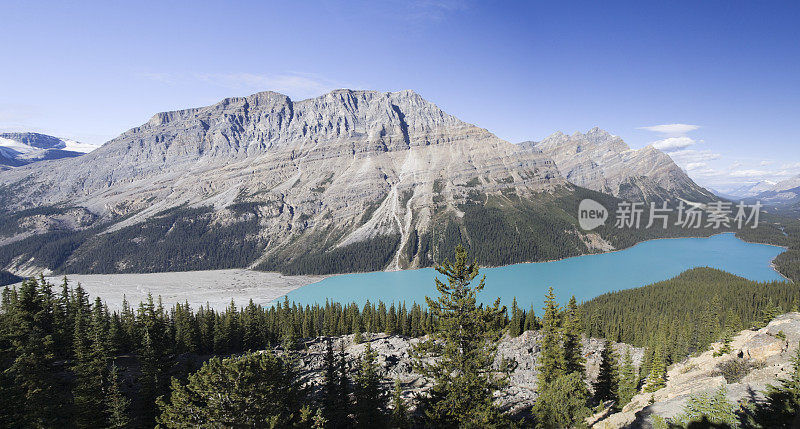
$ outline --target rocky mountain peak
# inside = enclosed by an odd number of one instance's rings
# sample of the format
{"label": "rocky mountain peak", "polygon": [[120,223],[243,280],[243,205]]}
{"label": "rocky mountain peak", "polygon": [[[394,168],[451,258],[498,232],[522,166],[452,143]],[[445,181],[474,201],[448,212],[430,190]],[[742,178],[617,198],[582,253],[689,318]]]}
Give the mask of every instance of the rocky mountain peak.
{"label": "rocky mountain peak", "polygon": [[561,173],[571,182],[580,186],[632,200],[642,200],[676,198],[704,201],[715,198],[711,193],[695,184],[672,160],[669,156],[651,146],[634,151],[619,137],[595,126],[586,133],[576,132],[568,136],[558,131],[540,142],[528,143],[522,147],[540,151],[554,160]]}
{"label": "rocky mountain peak", "polygon": [[[422,235],[431,234],[433,220],[461,219],[463,204],[490,198],[539,198],[568,186],[549,158],[535,151],[524,151],[484,130],[448,114],[413,91],[384,92],[342,89],[298,102],[276,92],[261,92],[245,97],[228,98],[209,106],[158,113],[146,123],[128,131],[78,161],[64,160],[47,168],[25,167],[0,173],[0,197],[10,208],[62,205],[86,209],[113,231],[122,230],[166,213],[189,209],[206,210],[215,230],[233,223],[255,222],[248,236],[234,238],[257,243],[260,248],[244,259],[247,264],[277,263],[280,257],[295,258],[298,240],[307,240],[308,248],[325,252],[373,240],[389,249],[386,258],[367,262],[370,269],[406,267],[427,262],[433,250],[418,254]],[[228,207],[254,207],[247,216]],[[101,269],[111,271],[130,265],[122,262]],[[331,270],[358,270],[364,267],[340,267]],[[255,260],[255,252],[265,252]]]}

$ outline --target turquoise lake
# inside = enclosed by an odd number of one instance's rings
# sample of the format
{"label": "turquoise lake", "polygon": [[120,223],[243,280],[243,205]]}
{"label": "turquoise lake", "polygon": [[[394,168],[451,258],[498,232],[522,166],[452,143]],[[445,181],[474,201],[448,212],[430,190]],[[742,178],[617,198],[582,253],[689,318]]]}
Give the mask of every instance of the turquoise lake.
{"label": "turquoise lake", "polygon": [[[580,302],[607,292],[637,287],[668,279],[694,267],[714,267],[756,281],[784,280],[782,276],[771,267],[771,261],[785,250],[781,247],[743,242],[730,232],[706,238],[687,238],[650,240],[620,251],[574,257],[551,262],[525,263],[493,268],[480,269],[486,276],[486,287],[478,298],[485,302],[500,296],[503,304],[509,305],[515,296],[522,308],[528,308],[532,303],[538,310],[549,285],[555,289],[559,301],[566,302],[572,294]],[[424,303],[424,296],[437,296],[433,278],[440,275],[431,268],[391,272],[375,272],[339,275],[300,288],[289,293],[289,300],[304,304],[323,303],[327,300],[343,302],[355,302],[362,306],[368,299],[371,303],[386,302]]]}

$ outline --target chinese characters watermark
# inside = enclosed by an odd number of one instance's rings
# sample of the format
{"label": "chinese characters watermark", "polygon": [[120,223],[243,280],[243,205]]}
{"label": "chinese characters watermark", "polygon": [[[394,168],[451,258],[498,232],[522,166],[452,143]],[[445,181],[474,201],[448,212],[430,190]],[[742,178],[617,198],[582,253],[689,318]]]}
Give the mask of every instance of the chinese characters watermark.
{"label": "chinese characters watermark", "polygon": [[[708,204],[688,202],[681,199],[675,206],[668,200],[660,203],[652,202],[631,202],[627,201],[619,202],[616,207],[614,227],[620,229],[659,228],[666,229],[672,226],[689,229],[698,229],[702,227],[713,229],[729,229],[734,228],[741,229],[747,227],[754,229],[758,227],[762,205],[759,200],[752,204],[747,204],[742,201],[736,204],[724,201],[715,201]],[[591,230],[605,224],[609,216],[608,210],[602,204],[590,199],[586,199],[580,202],[578,218],[580,227],[585,230]]]}

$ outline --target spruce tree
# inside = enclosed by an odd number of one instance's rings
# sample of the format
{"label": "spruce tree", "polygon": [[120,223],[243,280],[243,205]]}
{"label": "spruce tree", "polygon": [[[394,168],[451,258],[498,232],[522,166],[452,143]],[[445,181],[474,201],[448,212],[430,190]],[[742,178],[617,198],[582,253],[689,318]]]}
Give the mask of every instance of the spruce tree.
{"label": "spruce tree", "polygon": [[562,345],[562,333],[559,307],[556,301],[556,297],[552,287],[550,287],[545,298],[545,312],[542,318],[542,332],[541,349],[538,367],[538,382],[540,386],[549,383],[562,374],[566,372],[566,362]]}
{"label": "spruce tree", "polygon": [[79,309],[75,319],[75,337],[73,345],[75,352],[75,363],[73,368],[76,378],[76,384],[73,390],[73,396],[76,409],[76,426],[81,427],[97,427],[98,421],[104,421],[105,397],[104,389],[106,384],[108,364],[110,358],[109,349],[108,332],[102,303],[98,297],[92,307],[91,318],[83,314],[83,310]]}
{"label": "spruce tree", "polygon": [[647,377],[646,382],[645,391],[649,392],[653,392],[660,389],[666,385],[666,380],[667,366],[664,348],[665,348],[665,341],[662,334],[659,337],[656,343],[649,366],[649,374]]}
{"label": "spruce tree", "polygon": [[619,385],[619,409],[628,403],[629,403],[638,390],[639,379],[638,374],[634,366],[630,352],[626,351],[623,355],[620,368]]}
{"label": "spruce tree", "polygon": [[354,377],[354,392],[355,406],[354,410],[356,427],[363,428],[382,427],[386,425],[386,394],[381,385],[381,378],[376,360],[377,355],[368,342],[365,348],[363,357],[358,361],[358,369]]}
{"label": "spruce tree", "polygon": [[598,376],[594,384],[594,396],[596,401],[600,403],[608,401],[612,401],[612,407],[615,409],[619,408],[619,391],[620,377],[618,364],[616,354],[610,341],[606,340],[599,359],[601,359]]}
{"label": "spruce tree", "polygon": [[544,385],[537,385],[538,395],[536,402],[532,410],[536,428],[556,429],[578,427],[585,427],[584,419],[590,415],[588,404],[590,394],[583,379],[579,373],[565,373],[561,372],[553,379]]}
{"label": "spruce tree", "polygon": [[140,386],[140,391],[139,395],[143,407],[140,414],[143,426],[151,426],[156,416],[156,398],[162,394],[163,390],[162,384],[163,380],[163,372],[160,354],[156,349],[151,338],[149,331],[145,329],[144,336],[139,354],[140,368],[141,373],[139,382]]}
{"label": "spruce tree", "polygon": [[15,299],[9,303],[13,308],[10,314],[10,329],[7,333],[10,351],[4,374],[12,382],[6,391],[10,408],[6,417],[12,427],[56,427],[60,416],[63,399],[58,397],[55,390],[55,347],[52,334],[52,298],[47,291],[51,289],[42,277],[41,284],[35,279],[23,281]]}
{"label": "spruce tree", "polygon": [[515,297],[512,302],[511,310],[512,314],[511,318],[508,325],[509,335],[512,337],[518,337],[524,330],[524,321],[521,308],[520,310]]}
{"label": "spruce tree", "polygon": [[579,312],[574,295],[573,294],[564,312],[563,319],[563,342],[565,365],[565,371],[568,373],[576,372],[583,375],[584,371],[585,360],[582,354],[582,346],[581,342],[582,328]]}
{"label": "spruce tree", "polygon": [[390,426],[394,429],[406,429],[410,427],[410,423],[408,417],[408,410],[405,401],[402,396],[402,386],[400,380],[396,379],[392,396],[392,409],[390,421]]}
{"label": "spruce tree", "polygon": [[534,309],[532,303],[529,310],[525,315],[524,328],[525,331],[540,329],[540,325],[537,317],[536,317]]}
{"label": "spruce tree", "polygon": [[325,366],[323,396],[323,415],[330,426],[334,428],[346,428],[348,423],[347,419],[349,408],[349,401],[346,382],[346,370],[343,377],[341,371],[345,364],[336,359],[336,355],[331,338],[327,338],[326,343]]}
{"label": "spruce tree", "polygon": [[109,376],[107,393],[105,399],[105,414],[108,421],[108,427],[111,429],[121,429],[130,427],[131,422],[129,417],[130,407],[130,400],[121,392],[121,381],[119,375],[119,371],[116,365],[112,365]]}
{"label": "spruce tree", "polygon": [[172,390],[169,397],[159,399],[160,414],[158,418],[159,425],[168,428],[205,427],[292,427],[300,424],[303,404],[307,399],[307,394],[298,375],[287,362],[269,352],[265,353],[252,353],[224,359],[214,357],[204,363],[200,370],[189,376],[186,385],[172,378]]}
{"label": "spruce tree", "polygon": [[[504,418],[493,403],[493,393],[507,384],[507,374],[493,367],[502,330],[498,322],[503,318],[504,310],[499,307],[499,299],[491,306],[477,305],[477,294],[483,290],[486,278],[481,278],[477,285],[472,285],[472,281],[479,275],[479,268],[476,262],[469,262],[466,250],[460,244],[456,249],[454,263],[446,261],[435,269],[447,278],[447,284],[435,278],[435,284],[440,296],[436,299],[425,297],[428,307],[435,320],[435,328],[426,341],[419,342],[412,350],[413,362],[416,371],[434,382],[429,394],[419,403],[423,414],[423,424],[429,426],[457,426],[490,427],[504,424]],[[429,357],[437,358],[434,363],[427,363],[423,360]]]}

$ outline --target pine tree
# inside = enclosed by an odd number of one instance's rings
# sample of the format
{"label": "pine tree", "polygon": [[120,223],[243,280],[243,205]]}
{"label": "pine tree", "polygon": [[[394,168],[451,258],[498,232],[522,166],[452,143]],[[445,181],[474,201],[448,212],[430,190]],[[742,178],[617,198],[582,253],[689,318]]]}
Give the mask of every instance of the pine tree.
{"label": "pine tree", "polygon": [[720,356],[731,352],[730,344],[736,334],[741,328],[741,320],[737,314],[731,310],[728,310],[725,320],[725,326],[722,335],[722,347],[714,353],[714,356]]}
{"label": "pine tree", "polygon": [[130,400],[125,397],[121,390],[121,383],[118,369],[116,365],[112,365],[109,375],[108,386],[108,392],[105,398],[105,414],[108,420],[108,427],[111,429],[121,429],[130,427],[131,422],[129,417],[130,407]]}
{"label": "pine tree", "polygon": [[526,331],[532,330],[536,330],[540,328],[540,325],[537,317],[536,316],[533,306],[532,304],[525,316],[524,329]]}
{"label": "pine tree", "polygon": [[204,427],[210,425],[217,427],[292,427],[300,423],[302,416],[301,409],[308,396],[299,377],[289,364],[271,353],[252,353],[241,356],[222,359],[214,357],[205,362],[200,370],[190,376],[185,385],[173,378],[170,398],[161,398],[158,403],[161,413],[158,418],[158,424],[167,428]]}
{"label": "pine tree", "polygon": [[562,345],[562,336],[561,323],[559,313],[560,313],[555,294],[551,286],[545,298],[545,311],[542,321],[542,334],[540,359],[538,367],[539,373],[538,378],[538,382],[540,386],[546,385],[562,374],[566,372],[566,362]]}
{"label": "pine tree", "polygon": [[522,312],[519,308],[515,297],[512,302],[511,310],[512,314],[511,318],[508,325],[509,335],[513,337],[518,337],[524,330],[524,322]]}
{"label": "pine tree", "polygon": [[343,427],[350,427],[352,422],[350,420],[350,389],[349,366],[346,359],[344,340],[340,340],[340,347],[337,365],[338,385],[337,394],[338,392],[337,404],[339,417],[339,421]]}
{"label": "pine tree", "polygon": [[[542,338],[539,345],[541,350],[537,386],[539,395],[532,411],[534,415],[537,427],[550,428],[571,427],[581,423],[584,418],[589,415],[588,401],[590,394],[583,380],[583,364],[581,355],[575,356],[575,351],[580,352],[580,333],[578,329],[579,321],[574,299],[562,315],[551,286],[545,298],[545,312],[542,318]],[[568,365],[565,348],[568,344],[572,365]],[[567,341],[564,324],[569,329],[570,337]]]}
{"label": "pine tree", "polygon": [[565,365],[565,369],[567,373],[577,372],[583,377],[585,361],[582,354],[582,346],[581,342],[582,328],[579,312],[574,295],[573,294],[564,312],[563,319],[563,342]]}
{"label": "pine tree", "polygon": [[390,426],[394,429],[406,429],[410,427],[410,423],[408,419],[408,410],[405,401],[402,397],[402,386],[400,381],[396,379],[392,396],[392,410],[390,422]]}
{"label": "pine tree", "polygon": [[[492,306],[476,305],[477,294],[484,289],[485,277],[472,287],[471,282],[479,275],[479,268],[476,262],[468,263],[466,250],[460,244],[456,249],[455,262],[446,261],[435,269],[448,278],[447,285],[436,278],[435,283],[440,295],[436,300],[426,296],[427,305],[435,319],[436,327],[427,340],[417,344],[412,351],[414,367],[417,372],[434,381],[429,396],[419,403],[424,415],[424,426],[478,426],[489,427],[503,424],[504,418],[493,404],[493,393],[507,384],[507,373],[499,373],[493,366],[502,332],[498,322],[503,318],[504,310],[499,307],[499,298]],[[434,363],[426,363],[422,360],[427,357],[438,357]]]}
{"label": "pine tree", "polygon": [[571,373],[561,373],[544,385],[537,385],[538,396],[532,411],[535,421],[535,428],[559,429],[563,428],[584,427],[583,420],[590,415],[590,410],[587,405],[590,395],[581,375],[575,372]]}
{"label": "pine tree", "polygon": [[59,405],[62,401],[56,394],[54,387],[55,381],[54,361],[55,357],[55,346],[52,334],[52,314],[53,310],[51,288],[44,279],[23,281],[17,294],[3,305],[11,305],[9,328],[6,333],[9,349],[4,376],[10,382],[5,393],[8,408],[3,413],[10,427],[56,427],[59,420],[61,410]]}
{"label": "pine tree", "polygon": [[145,330],[140,352],[139,357],[141,371],[140,382],[140,396],[144,409],[140,412],[143,426],[151,426],[156,416],[156,398],[161,395],[162,391],[163,373],[160,355],[155,348],[149,331]]}
{"label": "pine tree", "polygon": [[652,354],[652,359],[649,365],[649,374],[646,381],[645,391],[649,392],[653,392],[660,389],[666,385],[666,370],[667,366],[664,348],[665,346],[665,341],[662,333],[659,336]]}
{"label": "pine tree", "polygon": [[336,355],[331,338],[326,338],[326,344],[325,367],[325,377],[323,393],[323,410],[324,416],[330,426],[336,428],[342,428],[347,427],[347,417],[349,410],[349,401],[346,380],[346,369],[343,373],[344,363],[336,359]]}
{"label": "pine tree", "polygon": [[79,309],[75,319],[75,336],[73,346],[75,353],[75,363],[72,369],[76,376],[76,383],[73,394],[76,411],[76,423],[78,427],[96,427],[103,414],[105,406],[105,398],[104,389],[107,378],[108,363],[110,359],[109,350],[108,332],[102,303],[98,297],[91,309],[91,318],[83,314],[83,310]]}
{"label": "pine tree", "polygon": [[623,355],[620,369],[619,384],[619,409],[628,403],[629,403],[638,390],[639,379],[638,374],[634,366],[630,352],[626,351]]}
{"label": "pine tree", "polygon": [[620,377],[618,364],[616,354],[610,341],[606,340],[600,358],[601,359],[598,377],[594,384],[594,392],[595,400],[601,403],[608,401],[612,401],[612,406],[615,410],[619,408],[619,393]]}
{"label": "pine tree", "polygon": [[364,354],[358,363],[358,371],[354,378],[354,385],[355,413],[356,427],[364,428],[381,427],[386,426],[386,394],[381,385],[381,377],[378,371],[378,367],[376,360],[377,355],[367,342]]}

